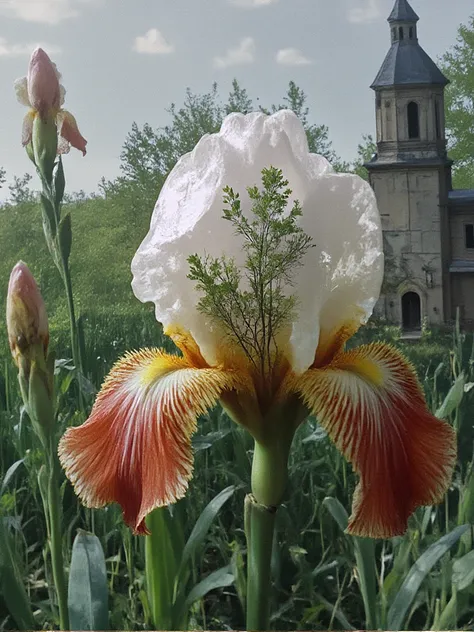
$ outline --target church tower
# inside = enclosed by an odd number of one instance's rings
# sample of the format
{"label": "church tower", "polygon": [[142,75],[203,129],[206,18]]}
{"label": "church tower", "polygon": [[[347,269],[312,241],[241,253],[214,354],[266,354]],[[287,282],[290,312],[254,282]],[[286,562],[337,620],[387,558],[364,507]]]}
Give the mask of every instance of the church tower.
{"label": "church tower", "polygon": [[392,323],[401,324],[406,332],[415,336],[423,322],[440,323],[450,317],[449,254],[448,192],[451,188],[451,162],[447,159],[444,114],[444,89],[448,82],[436,65],[419,44],[417,26],[419,18],[407,0],[396,0],[389,19],[391,46],[371,87],[375,93],[377,155],[366,165],[382,219],[385,256],[385,278],[382,296],[377,307],[377,313]]}

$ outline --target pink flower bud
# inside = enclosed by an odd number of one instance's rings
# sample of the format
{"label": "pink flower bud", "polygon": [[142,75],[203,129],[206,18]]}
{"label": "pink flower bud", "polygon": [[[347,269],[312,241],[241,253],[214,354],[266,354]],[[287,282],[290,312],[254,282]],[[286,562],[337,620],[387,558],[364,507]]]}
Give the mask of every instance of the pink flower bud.
{"label": "pink flower bud", "polygon": [[60,106],[60,93],[59,74],[54,64],[44,50],[37,48],[32,54],[29,65],[27,78],[28,94],[30,104],[33,109],[39,112],[41,118],[44,122],[51,110],[59,110]]}
{"label": "pink flower bud", "polygon": [[7,300],[7,328],[10,347],[15,363],[19,366],[22,359],[26,360],[28,364],[31,359],[31,352],[34,347],[41,346],[46,356],[49,339],[48,321],[44,301],[34,278],[26,264],[20,260],[12,270],[9,282]]}

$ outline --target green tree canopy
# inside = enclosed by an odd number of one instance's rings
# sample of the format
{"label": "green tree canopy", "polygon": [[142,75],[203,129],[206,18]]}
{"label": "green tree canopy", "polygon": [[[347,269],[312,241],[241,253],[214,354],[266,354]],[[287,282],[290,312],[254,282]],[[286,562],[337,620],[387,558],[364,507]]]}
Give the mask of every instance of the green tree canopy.
{"label": "green tree canopy", "polygon": [[[127,197],[131,209],[152,208],[164,180],[179,158],[185,153],[190,152],[204,134],[217,132],[220,128],[223,118],[231,112],[247,113],[255,109],[253,103],[246,90],[234,79],[231,91],[225,104],[219,99],[217,84],[213,84],[211,91],[204,94],[195,94],[188,89],[182,106],[171,105],[168,111],[172,122],[163,128],[155,129],[148,123],[140,128],[135,122],[125,141],[121,155],[121,176],[112,182],[102,182],[102,187],[107,195],[120,193],[122,198]],[[285,108],[293,109],[302,122],[307,134],[310,151],[324,155],[337,169],[348,170],[350,165],[341,161],[334,150],[329,137],[329,129],[325,126],[311,122],[306,93],[293,82],[290,83],[281,105],[274,105],[267,109],[260,106],[260,110],[270,113]]]}
{"label": "green tree canopy", "polygon": [[444,73],[451,82],[446,89],[446,124],[450,157],[455,161],[453,176],[453,185],[458,188],[474,188],[474,14],[466,25],[462,24],[459,28],[455,45],[444,54],[441,61],[441,67]]}
{"label": "green tree canopy", "polygon": [[368,181],[368,172],[364,165],[365,163],[369,162],[377,151],[377,146],[372,135],[368,134],[364,134],[361,143],[359,143],[357,150],[357,159],[352,163],[351,168],[352,171],[364,179]]}

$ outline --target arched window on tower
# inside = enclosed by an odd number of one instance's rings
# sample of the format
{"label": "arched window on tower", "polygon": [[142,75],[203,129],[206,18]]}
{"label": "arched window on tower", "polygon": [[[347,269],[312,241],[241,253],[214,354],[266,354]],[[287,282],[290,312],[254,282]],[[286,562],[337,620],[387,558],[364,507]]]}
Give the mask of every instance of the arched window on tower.
{"label": "arched window on tower", "polygon": [[419,108],[417,102],[410,102],[407,106],[408,133],[409,139],[414,139],[419,138],[420,134],[419,113]]}
{"label": "arched window on tower", "polygon": [[440,112],[439,101],[435,100],[434,106],[435,110],[435,122],[436,138],[439,139],[441,138],[441,123]]}
{"label": "arched window on tower", "polygon": [[398,29],[399,33],[399,39],[402,40],[404,39],[404,33],[403,28],[401,25]]}
{"label": "arched window on tower", "polygon": [[414,35],[414,29],[413,27],[409,27],[409,38],[412,39],[413,39]]}
{"label": "arched window on tower", "polygon": [[392,40],[393,42],[397,41],[397,28],[395,27],[393,28],[392,29]]}

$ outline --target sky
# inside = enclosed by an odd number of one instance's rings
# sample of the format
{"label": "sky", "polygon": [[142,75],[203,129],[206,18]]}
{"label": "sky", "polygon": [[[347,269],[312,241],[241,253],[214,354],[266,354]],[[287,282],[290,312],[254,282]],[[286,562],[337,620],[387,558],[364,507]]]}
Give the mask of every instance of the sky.
{"label": "sky", "polygon": [[[74,150],[64,159],[69,191],[95,191],[102,176],[111,179],[119,175],[120,150],[133,122],[160,127],[170,122],[167,110],[171,103],[181,104],[188,86],[195,93],[208,92],[215,81],[224,100],[235,77],[255,102],[264,105],[281,102],[291,79],[306,91],[312,122],[327,125],[335,150],[345,160],[353,159],[363,133],[374,133],[374,94],[370,87],[390,45],[389,27],[386,20],[395,0],[0,0],[0,165],[6,169],[8,178],[33,171],[20,142],[24,106],[17,103],[13,88],[14,79],[26,75],[30,52],[39,44],[48,52],[62,74],[67,93],[65,107],[75,115],[82,133],[89,140],[87,157]],[[419,43],[435,61],[455,43],[458,27],[474,13],[472,0],[410,0],[419,17]],[[5,186],[0,192],[0,200],[9,194]]]}

